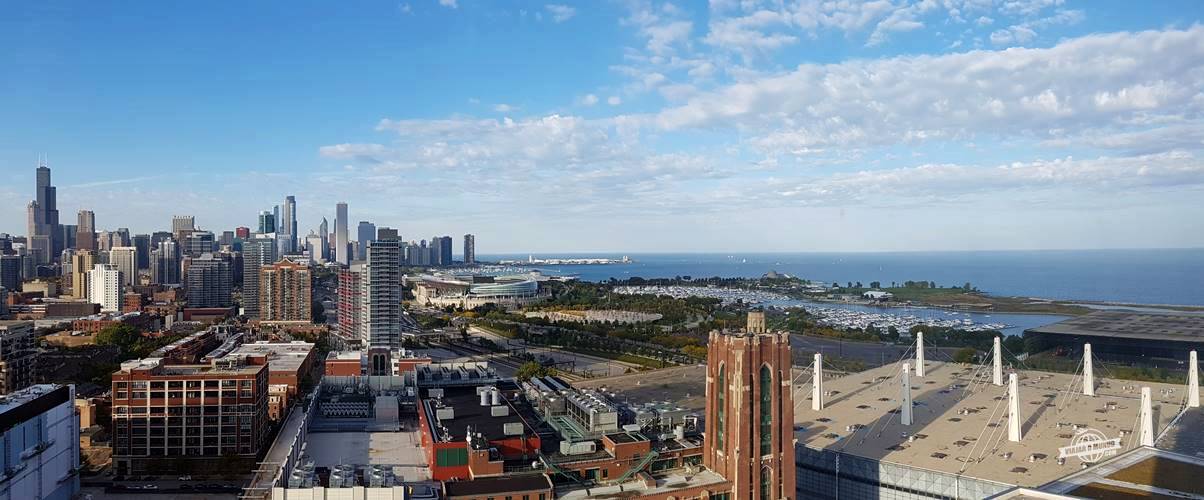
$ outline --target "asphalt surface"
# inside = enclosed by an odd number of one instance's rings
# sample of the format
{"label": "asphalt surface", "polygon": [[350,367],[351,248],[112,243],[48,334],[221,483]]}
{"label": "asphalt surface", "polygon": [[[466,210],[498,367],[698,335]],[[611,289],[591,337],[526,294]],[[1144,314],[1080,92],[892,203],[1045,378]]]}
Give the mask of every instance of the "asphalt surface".
{"label": "asphalt surface", "polygon": [[[839,339],[798,335],[791,335],[791,344],[797,358],[800,354],[806,356],[811,353],[820,352],[826,357],[834,357],[859,361],[871,366],[879,366],[898,361],[906,352],[909,357],[914,356],[914,352],[908,353],[912,346],[864,342],[843,341]],[[950,361],[958,348],[939,348],[928,346],[925,351],[927,359],[935,361]]]}

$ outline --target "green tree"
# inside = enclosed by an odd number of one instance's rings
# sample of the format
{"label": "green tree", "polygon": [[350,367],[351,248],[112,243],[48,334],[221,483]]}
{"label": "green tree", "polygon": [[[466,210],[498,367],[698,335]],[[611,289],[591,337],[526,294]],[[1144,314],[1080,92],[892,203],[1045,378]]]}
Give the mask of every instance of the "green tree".
{"label": "green tree", "polygon": [[542,377],[552,375],[554,370],[535,361],[528,361],[519,367],[515,374],[515,378],[520,381],[527,381],[534,377]]}
{"label": "green tree", "polygon": [[963,347],[954,353],[953,360],[958,363],[970,363],[974,360],[976,353],[975,349],[968,347]]}
{"label": "green tree", "polygon": [[105,327],[97,333],[95,343],[99,345],[117,346],[124,352],[132,350],[141,338],[138,330],[130,325],[122,324],[117,324]]}

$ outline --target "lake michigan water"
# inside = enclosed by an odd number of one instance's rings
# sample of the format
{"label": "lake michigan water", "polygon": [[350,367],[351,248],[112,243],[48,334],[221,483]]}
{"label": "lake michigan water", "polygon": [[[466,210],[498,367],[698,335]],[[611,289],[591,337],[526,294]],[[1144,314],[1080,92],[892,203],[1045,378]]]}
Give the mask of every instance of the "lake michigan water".
{"label": "lake michigan water", "polygon": [[[1204,305],[1204,249],[1155,249],[1149,250],[910,252],[886,253],[682,253],[626,254],[634,261],[630,264],[535,266],[545,274],[574,276],[589,281],[632,278],[711,277],[758,277],[771,270],[817,281],[847,283],[880,281],[886,287],[893,281],[933,281],[942,286],[960,286],[967,282],[981,290],[994,295],[1149,304]],[[1052,323],[1065,318],[1054,315],[955,313],[979,323],[1008,323],[1007,334],[1018,334],[1025,329]],[[920,316],[949,315],[946,311],[920,308],[883,310],[847,304],[844,308]],[[620,259],[623,254],[534,254],[538,258],[602,257]],[[526,260],[527,254],[482,255],[481,260]]]}
{"label": "lake michigan water", "polygon": [[[967,282],[992,295],[1150,304],[1204,305],[1204,249],[1157,249],[1149,250],[914,252],[884,253],[681,253],[627,254],[634,262],[629,264],[545,266],[536,267],[547,274],[574,275],[583,280],[594,281],[635,277],[660,278],[679,276],[704,277],[757,277],[771,270],[817,281],[847,283],[880,281],[886,287],[893,281],[933,281],[942,286],[960,286]],[[535,254],[536,258],[577,257],[604,257],[618,259],[624,254]],[[512,259],[525,261],[527,254],[479,255],[482,260]]]}

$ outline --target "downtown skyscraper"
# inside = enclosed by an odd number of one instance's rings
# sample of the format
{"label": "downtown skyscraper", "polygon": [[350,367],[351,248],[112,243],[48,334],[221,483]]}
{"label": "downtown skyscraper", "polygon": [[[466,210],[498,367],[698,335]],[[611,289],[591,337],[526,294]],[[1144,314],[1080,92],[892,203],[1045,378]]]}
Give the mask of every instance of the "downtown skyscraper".
{"label": "downtown skyscraper", "polygon": [[365,260],[367,257],[367,249],[369,244],[376,236],[376,227],[373,223],[366,221],[359,221],[357,229],[357,238],[358,244],[356,260]]}
{"label": "downtown skyscraper", "polygon": [[93,211],[89,210],[79,210],[77,218],[77,224],[76,249],[93,251],[97,250],[97,241],[95,231],[95,216]]}
{"label": "downtown skyscraper", "polygon": [[348,235],[348,207],[346,202],[341,202],[336,204],[335,234],[335,260],[338,264],[346,266],[350,263],[350,249]]}
{"label": "downtown skyscraper", "polygon": [[62,232],[59,223],[56,188],[51,183],[51,172],[44,161],[40,161],[36,173],[36,198],[28,204],[28,241],[30,252],[34,259],[35,264],[48,263],[58,258],[63,248],[63,241]]}
{"label": "downtown skyscraper", "polygon": [[290,195],[285,198],[281,213],[281,220],[279,221],[279,232],[284,236],[278,239],[280,246],[278,250],[281,255],[293,253],[297,251],[298,234],[296,212],[296,201],[294,196]]}
{"label": "downtown skyscraper", "polygon": [[157,248],[151,251],[150,262],[151,279],[152,283],[165,285],[180,284],[180,255],[178,247],[175,241],[168,238],[158,242]]}

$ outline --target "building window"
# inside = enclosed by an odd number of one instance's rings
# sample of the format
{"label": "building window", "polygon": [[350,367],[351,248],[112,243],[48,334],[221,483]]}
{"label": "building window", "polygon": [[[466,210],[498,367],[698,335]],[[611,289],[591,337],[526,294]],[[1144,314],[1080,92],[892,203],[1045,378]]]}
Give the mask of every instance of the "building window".
{"label": "building window", "polygon": [[760,410],[760,449],[761,455],[766,455],[771,453],[772,420],[772,396],[773,390],[771,376],[771,371],[767,365],[763,365],[760,372],[760,387],[761,391]]}
{"label": "building window", "polygon": [[770,496],[771,470],[767,467],[762,467],[761,470],[760,498],[764,500],[772,498]]}
{"label": "building window", "polygon": [[726,399],[726,387],[725,366],[721,364],[719,369],[717,395],[717,414],[716,437],[716,441],[718,449],[723,449],[725,440],[725,413],[726,407],[725,403]]}

